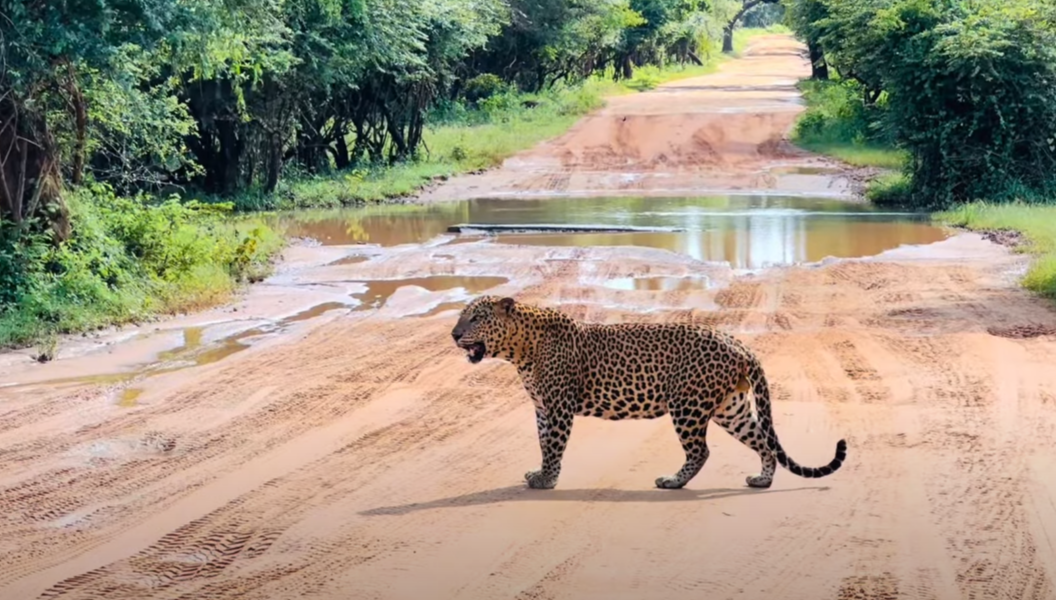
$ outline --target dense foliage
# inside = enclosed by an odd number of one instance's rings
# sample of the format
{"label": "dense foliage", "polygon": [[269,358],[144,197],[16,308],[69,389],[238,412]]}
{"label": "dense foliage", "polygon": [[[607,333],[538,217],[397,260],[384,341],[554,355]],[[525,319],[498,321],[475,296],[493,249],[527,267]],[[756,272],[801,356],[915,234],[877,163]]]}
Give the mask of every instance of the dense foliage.
{"label": "dense foliage", "polygon": [[63,183],[81,184],[87,176],[113,185],[119,193],[158,192],[180,185],[225,197],[255,187],[272,192],[289,168],[308,173],[413,159],[421,149],[427,114],[438,105],[452,101],[473,105],[509,87],[534,93],[603,73],[630,78],[636,65],[693,62],[712,50],[727,22],[743,4],[737,0],[393,0],[95,0],[1,0],[0,34],[4,43],[0,143],[6,157],[0,189],[0,215],[16,223],[50,205],[60,214]]}
{"label": "dense foliage", "polygon": [[1051,197],[1056,191],[1056,4],[1045,0],[1010,0],[999,4],[983,0],[789,0],[788,22],[802,38],[822,49],[825,64],[835,72],[840,90],[831,92],[833,100],[853,91],[855,107],[845,106],[844,125],[835,125],[830,117],[816,112],[800,126],[804,134],[825,127],[850,127],[861,140],[888,141],[907,151],[909,159],[906,164],[907,190],[916,203],[944,204],[982,199],[997,200]]}

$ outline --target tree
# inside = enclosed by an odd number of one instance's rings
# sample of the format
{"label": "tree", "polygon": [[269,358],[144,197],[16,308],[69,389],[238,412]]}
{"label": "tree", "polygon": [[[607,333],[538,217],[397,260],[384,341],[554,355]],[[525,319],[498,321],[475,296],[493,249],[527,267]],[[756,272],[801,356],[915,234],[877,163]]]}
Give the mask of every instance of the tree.
{"label": "tree", "polygon": [[133,47],[148,50],[156,46],[175,25],[188,17],[186,7],[176,0],[144,0],[114,3],[67,0],[2,0],[0,20],[0,35],[4,48],[3,64],[0,68],[0,218],[19,224],[42,216],[60,240],[68,235],[68,213],[62,200],[61,155],[54,133],[60,120],[71,120],[74,139],[71,180],[78,183],[82,180],[88,141],[88,108],[82,80],[86,72],[115,73],[123,68],[118,60],[123,48]]}
{"label": "tree", "polygon": [[745,14],[759,6],[765,4],[774,4],[780,2],[780,0],[743,0],[742,5],[727,22],[723,31],[723,41],[722,52],[728,54],[732,53],[734,49],[733,44],[733,37],[734,31],[739,22]]}
{"label": "tree", "polygon": [[700,64],[704,63],[697,55],[703,50],[710,50],[711,40],[717,40],[721,32],[721,20],[724,10],[731,6],[730,0],[720,0],[707,5],[701,0],[632,0],[631,7],[642,17],[641,21],[626,28],[616,52],[617,76],[630,79],[633,75],[633,64],[663,64],[670,58],[683,62],[691,61]]}
{"label": "tree", "polygon": [[811,78],[817,80],[826,80],[830,77],[823,47],[820,41],[823,30],[818,24],[823,22],[828,15],[827,6],[823,0],[791,0],[786,3],[785,21],[789,26],[807,45],[812,72]]}
{"label": "tree", "polygon": [[559,81],[572,82],[586,78],[611,62],[626,29],[645,22],[626,0],[510,0],[508,4],[509,18],[497,35],[488,40],[485,46],[471,53],[458,71],[460,79],[465,82],[480,74],[492,74],[527,91],[537,92]]}
{"label": "tree", "polygon": [[64,238],[63,188],[95,181],[107,183],[120,194],[159,193],[186,186],[223,197],[251,189],[274,192],[288,166],[312,174],[359,165],[417,159],[428,112],[442,99],[460,101],[465,90],[476,96],[514,87],[537,93],[560,82],[573,83],[612,68],[616,78],[632,78],[636,65],[694,61],[700,63],[742,0],[0,0],[4,55],[0,79],[0,218],[20,223],[42,217]]}
{"label": "tree", "polygon": [[790,22],[799,35],[822,49],[825,62],[841,78],[840,87],[860,91],[860,111],[881,117],[868,119],[882,126],[882,135],[911,154],[907,168],[913,196],[928,204],[946,204],[980,199],[1001,200],[1022,197],[1047,197],[1056,192],[1056,6],[1045,0],[1011,0],[998,4],[982,1],[904,0],[793,0],[790,5]]}

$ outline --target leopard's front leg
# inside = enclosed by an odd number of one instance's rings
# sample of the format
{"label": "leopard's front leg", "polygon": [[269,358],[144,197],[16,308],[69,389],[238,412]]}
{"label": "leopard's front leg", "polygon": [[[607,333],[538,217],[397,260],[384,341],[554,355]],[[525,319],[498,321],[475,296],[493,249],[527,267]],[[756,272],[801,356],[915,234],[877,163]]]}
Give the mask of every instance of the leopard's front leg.
{"label": "leopard's front leg", "polygon": [[545,458],[545,449],[548,438],[549,425],[545,409],[540,406],[536,406],[536,422],[538,439],[543,458]]}
{"label": "leopard's front leg", "polygon": [[574,414],[570,400],[564,396],[558,401],[549,403],[544,409],[537,408],[536,413],[537,428],[542,456],[542,469],[526,473],[525,478],[530,488],[537,489],[551,489],[556,486],[561,469],[563,454],[570,436]]}

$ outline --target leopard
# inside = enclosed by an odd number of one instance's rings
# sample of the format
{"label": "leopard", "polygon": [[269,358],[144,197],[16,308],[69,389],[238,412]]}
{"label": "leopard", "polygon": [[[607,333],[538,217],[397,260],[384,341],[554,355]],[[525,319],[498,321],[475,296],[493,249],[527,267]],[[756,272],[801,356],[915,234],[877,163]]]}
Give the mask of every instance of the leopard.
{"label": "leopard", "polygon": [[456,345],[474,365],[488,357],[513,364],[534,407],[538,442],[542,456],[540,468],[524,474],[529,489],[553,489],[557,484],[575,416],[617,421],[629,419],[655,419],[669,414],[686,459],[676,474],[656,477],[655,486],[661,489],[682,489],[702,470],[710,455],[707,436],[708,424],[713,422],[760,456],[762,472],[745,477],[748,488],[770,489],[778,464],[801,478],[822,478],[837,472],[847,459],[846,439],[837,441],[835,458],[822,467],[804,467],[792,459],[781,445],[773,424],[769,385],[760,360],[746,344],[731,334],[704,324],[677,322],[639,322],[595,323],[579,320],[556,308],[523,302],[507,296],[483,295],[470,300],[461,311],[451,333]]}

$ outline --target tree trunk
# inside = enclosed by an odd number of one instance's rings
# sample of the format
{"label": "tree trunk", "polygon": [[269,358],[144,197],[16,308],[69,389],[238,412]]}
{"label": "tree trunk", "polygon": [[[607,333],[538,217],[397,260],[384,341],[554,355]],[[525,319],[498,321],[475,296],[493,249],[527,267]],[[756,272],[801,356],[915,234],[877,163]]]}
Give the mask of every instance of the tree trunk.
{"label": "tree trunk", "polygon": [[9,97],[0,101],[0,218],[19,225],[36,217],[41,217],[54,234],[55,241],[63,241],[70,236],[69,212],[62,198],[61,175],[59,169],[59,153],[51,137],[43,116],[23,113],[17,101]]}
{"label": "tree trunk", "polygon": [[356,133],[355,142],[350,157],[350,164],[359,164],[368,152],[368,141],[363,118],[358,116],[353,120],[353,125]]}
{"label": "tree trunk", "polygon": [[812,72],[811,78],[817,80],[828,80],[829,76],[827,62],[825,59],[824,54],[820,46],[815,42],[808,42],[808,47],[811,64]]}
{"label": "tree trunk", "polygon": [[83,181],[86,146],[87,112],[86,102],[77,82],[77,76],[72,63],[67,63],[68,78],[67,83],[67,91],[75,119],[75,142],[71,178],[71,184],[80,185]]}
{"label": "tree trunk", "polygon": [[267,177],[264,188],[264,191],[269,194],[275,191],[280,178],[283,162],[283,158],[282,145],[277,135],[272,135],[269,140],[268,149],[268,160]]}
{"label": "tree trunk", "polygon": [[630,55],[626,55],[622,58],[621,65],[621,70],[623,79],[628,80],[632,79],[634,75],[634,66]]}
{"label": "tree trunk", "polygon": [[238,124],[228,119],[217,119],[216,124],[219,135],[221,164],[220,169],[219,192],[225,195],[232,195],[238,191],[240,171],[243,147],[237,130]]}
{"label": "tree trunk", "polygon": [[392,143],[390,150],[388,159],[390,164],[409,157],[409,149],[401,123],[396,120],[389,109],[385,108],[383,110],[386,123]]}
{"label": "tree trunk", "polygon": [[546,80],[546,71],[542,62],[536,67],[535,83],[532,90],[532,93],[539,93],[544,89]]}
{"label": "tree trunk", "polygon": [[780,0],[745,0],[741,8],[724,28],[723,37],[723,45],[722,52],[726,54],[730,54],[734,52],[733,43],[733,33],[738,23],[744,15],[746,13],[760,4],[770,4],[778,2]]}
{"label": "tree trunk", "polygon": [[341,127],[338,132],[338,136],[336,140],[335,159],[335,164],[337,169],[342,170],[350,166],[349,150],[347,144],[346,138],[347,132],[344,127]]}
{"label": "tree trunk", "polygon": [[[722,51],[725,54],[732,54],[734,50],[733,43],[733,35],[735,23],[736,22],[733,21],[724,28]],[[739,13],[737,19],[740,16]]]}

